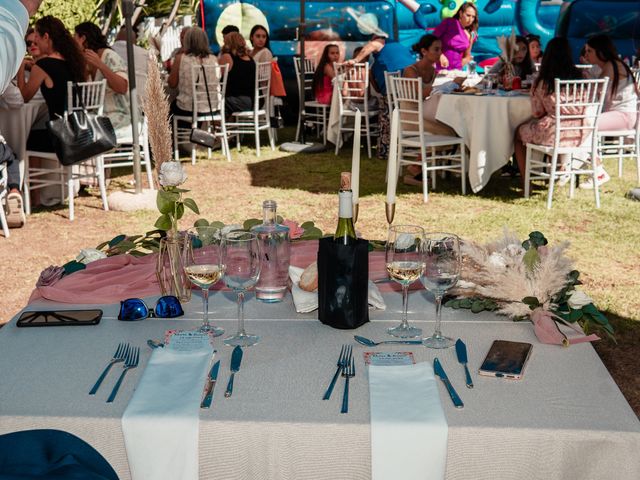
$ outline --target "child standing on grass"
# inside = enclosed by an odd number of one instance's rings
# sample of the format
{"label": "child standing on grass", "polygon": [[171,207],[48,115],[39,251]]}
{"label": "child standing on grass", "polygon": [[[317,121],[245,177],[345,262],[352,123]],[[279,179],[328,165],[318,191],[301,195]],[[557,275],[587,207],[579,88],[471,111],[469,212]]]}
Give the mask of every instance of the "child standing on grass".
{"label": "child standing on grass", "polygon": [[333,89],[332,81],[335,75],[333,64],[339,61],[340,53],[338,46],[334,44],[329,44],[324,49],[320,60],[314,74],[313,81],[313,89],[316,100],[320,103],[330,105]]}

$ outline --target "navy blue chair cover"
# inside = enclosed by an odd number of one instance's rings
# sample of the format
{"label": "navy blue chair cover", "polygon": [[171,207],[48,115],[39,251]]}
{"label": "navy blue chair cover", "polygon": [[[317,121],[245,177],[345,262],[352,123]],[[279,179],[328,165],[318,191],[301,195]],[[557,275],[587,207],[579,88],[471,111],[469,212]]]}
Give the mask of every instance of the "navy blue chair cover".
{"label": "navy blue chair cover", "polygon": [[0,435],[0,480],[50,479],[55,480],[118,480],[118,476],[108,462],[89,444],[77,437],[69,433],[57,430],[44,429],[23,431]]}

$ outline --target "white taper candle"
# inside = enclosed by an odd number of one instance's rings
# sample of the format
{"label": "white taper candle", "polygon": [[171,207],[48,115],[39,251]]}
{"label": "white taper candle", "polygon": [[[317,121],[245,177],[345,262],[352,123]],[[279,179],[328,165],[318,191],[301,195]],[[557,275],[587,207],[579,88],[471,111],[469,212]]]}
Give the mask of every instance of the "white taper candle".
{"label": "white taper candle", "polygon": [[399,125],[399,114],[398,109],[394,109],[391,116],[391,123],[390,144],[388,157],[387,176],[387,191],[386,200],[388,204],[394,204],[395,202],[397,181],[397,136]]}

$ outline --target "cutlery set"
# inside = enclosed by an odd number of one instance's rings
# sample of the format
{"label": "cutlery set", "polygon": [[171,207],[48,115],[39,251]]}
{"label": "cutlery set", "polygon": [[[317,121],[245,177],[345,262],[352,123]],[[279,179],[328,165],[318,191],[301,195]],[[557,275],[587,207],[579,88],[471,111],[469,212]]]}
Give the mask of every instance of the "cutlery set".
{"label": "cutlery set", "polygon": [[342,402],[341,413],[348,413],[349,395],[349,379],[355,377],[355,360],[352,354],[352,346],[348,345],[343,345],[337,362],[337,368],[328,388],[323,397],[323,400],[329,400],[330,398],[336,382],[340,374],[345,378],[345,385],[343,393],[343,398]]}
{"label": "cutlery set", "polygon": [[[217,379],[220,367],[220,361],[218,360],[213,365],[208,375],[203,398],[199,408],[206,409],[210,408],[213,398],[213,391],[217,382]],[[232,352],[230,363],[230,375],[224,397],[228,398],[232,396],[235,375],[240,369],[243,355],[243,351],[240,346],[236,346]]]}
{"label": "cutlery set", "polygon": [[113,365],[120,362],[123,362],[123,367],[122,372],[111,392],[107,400],[107,403],[113,403],[125,376],[128,371],[137,367],[139,362],[139,355],[140,351],[139,347],[134,347],[126,343],[120,343],[117,347],[116,351],[106,367],[90,391],[88,395],[95,395]]}

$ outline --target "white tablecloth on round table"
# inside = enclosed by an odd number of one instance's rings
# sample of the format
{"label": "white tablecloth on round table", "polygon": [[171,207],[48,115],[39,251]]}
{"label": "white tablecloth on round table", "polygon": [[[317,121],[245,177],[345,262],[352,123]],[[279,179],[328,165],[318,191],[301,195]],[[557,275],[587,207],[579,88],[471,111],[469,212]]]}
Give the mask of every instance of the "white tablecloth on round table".
{"label": "white tablecloth on round table", "polygon": [[445,94],[440,99],[436,115],[436,119],[452,127],[459,136],[463,138],[470,151],[468,171],[469,180],[473,192],[478,192],[487,184],[492,174],[508,162],[509,158],[513,152],[514,136],[517,127],[532,117],[530,99],[528,95],[516,95],[512,96]]}
{"label": "white tablecloth on round table", "polygon": [[20,163],[21,184],[24,178],[24,167],[26,159],[26,144],[29,133],[32,127],[41,117],[47,113],[47,108],[45,103],[40,101],[31,101],[16,109],[0,109],[0,132],[14,152]]}

